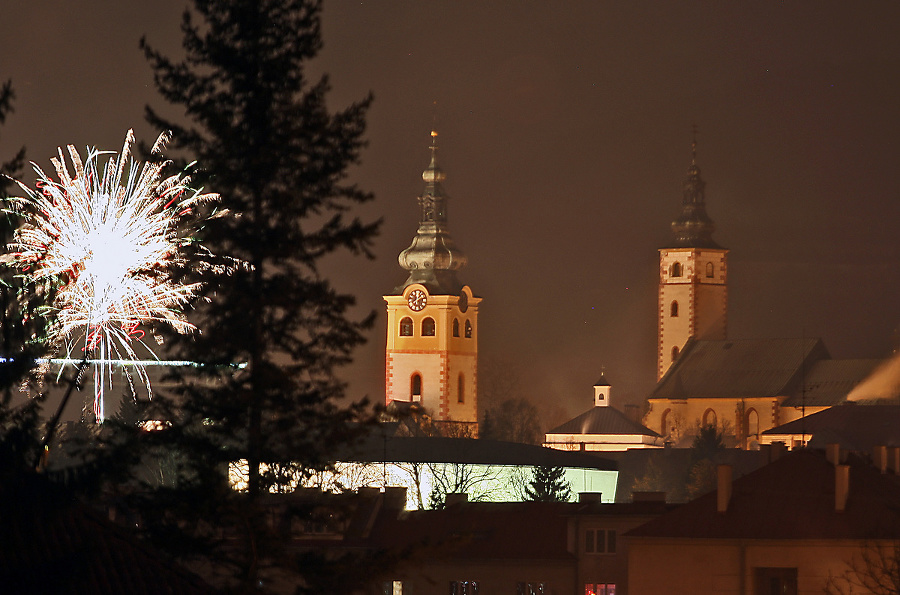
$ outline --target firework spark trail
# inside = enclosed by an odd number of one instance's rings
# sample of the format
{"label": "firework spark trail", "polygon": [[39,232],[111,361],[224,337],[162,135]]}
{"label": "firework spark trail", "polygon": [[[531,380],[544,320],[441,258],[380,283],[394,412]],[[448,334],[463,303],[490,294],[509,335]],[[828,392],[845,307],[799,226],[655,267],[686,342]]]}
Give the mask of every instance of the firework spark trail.
{"label": "firework spark trail", "polygon": [[[103,392],[112,378],[112,359],[138,360],[134,343],[145,345],[142,324],[163,323],[184,334],[196,329],[183,314],[183,306],[198,293],[199,284],[182,284],[172,277],[174,266],[187,264],[181,248],[192,241],[180,233],[187,218],[198,216],[198,206],[215,201],[219,196],[189,189],[189,176],[161,177],[167,161],[146,162],[141,168],[130,159],[133,133],[129,130],[121,154],[90,149],[84,162],[72,145],[67,147],[73,170],[71,175],[61,147],[52,161],[59,181],[54,181],[33,163],[38,178],[35,191],[17,181],[27,196],[7,199],[8,209],[24,220],[1,261],[20,268],[36,285],[51,284],[56,286],[50,341],[71,355],[82,340],[85,357],[93,353],[102,363],[95,371],[95,414],[98,420],[104,419]],[[168,138],[161,134],[153,148],[154,155],[160,153]],[[135,366],[138,377],[149,388],[149,380],[143,366]],[[103,155],[111,155],[104,168],[99,163]]]}

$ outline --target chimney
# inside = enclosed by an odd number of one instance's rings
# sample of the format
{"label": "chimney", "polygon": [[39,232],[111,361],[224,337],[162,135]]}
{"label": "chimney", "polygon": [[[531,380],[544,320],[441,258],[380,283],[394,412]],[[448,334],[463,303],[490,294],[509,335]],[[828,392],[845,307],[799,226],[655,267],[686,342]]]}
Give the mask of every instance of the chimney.
{"label": "chimney", "polygon": [[468,499],[467,493],[447,493],[445,497],[445,504],[447,507],[459,504],[467,503]]}
{"label": "chimney", "polygon": [[849,465],[835,465],[835,512],[844,512],[847,502],[849,490],[849,473],[850,469]]}
{"label": "chimney", "polygon": [[873,448],[873,463],[878,470],[883,474],[886,474],[888,461],[887,451],[887,447],[883,445],[878,445]]}
{"label": "chimney", "polygon": [[722,513],[727,511],[732,492],[732,479],[733,469],[731,465],[720,464],[717,468],[717,512]]}
{"label": "chimney", "polygon": [[889,462],[889,466],[895,475],[900,475],[900,447],[890,447],[888,454]]}
{"label": "chimney", "polygon": [[642,424],[641,407],[634,404],[626,404],[624,407],[624,411],[628,419],[633,422],[637,424]]}
{"label": "chimney", "polygon": [[826,460],[834,465],[840,465],[840,445],[836,443],[830,443],[826,445]]}
{"label": "chimney", "polygon": [[784,453],[785,453],[787,449],[785,443],[781,441],[777,441],[772,443],[770,448],[769,455],[769,462],[773,462],[779,460]]}
{"label": "chimney", "polygon": [[406,508],[407,500],[407,488],[402,486],[391,486],[385,488],[384,497],[386,507],[393,510],[403,510]]}

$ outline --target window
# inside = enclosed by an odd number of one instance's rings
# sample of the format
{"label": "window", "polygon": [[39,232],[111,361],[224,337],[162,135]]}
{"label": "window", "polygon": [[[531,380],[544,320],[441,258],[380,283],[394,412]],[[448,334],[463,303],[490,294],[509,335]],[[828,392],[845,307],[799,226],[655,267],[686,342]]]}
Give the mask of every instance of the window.
{"label": "window", "polygon": [[709,407],[704,413],[702,419],[702,425],[715,427],[717,424],[717,417],[715,411]]}
{"label": "window", "polygon": [[450,595],[473,595],[479,593],[479,585],[478,581],[452,581],[450,584]]}
{"label": "window", "polygon": [[472,338],[472,334],[473,328],[471,321],[467,320],[466,319],[465,326],[465,338]]}
{"label": "window", "polygon": [[670,316],[673,317],[678,317],[679,313],[679,309],[678,302],[674,300],[671,304],[670,311]]}
{"label": "window", "polygon": [[453,337],[459,337],[460,335],[460,331],[458,318],[453,320],[452,329],[452,333]]}
{"label": "window", "polygon": [[712,262],[708,262],[706,266],[706,277],[709,278],[713,278],[714,276],[714,266]]}
{"label": "window", "polygon": [[458,393],[458,403],[465,403],[465,385],[464,376],[461,372],[458,377],[458,387],[457,385]]}
{"label": "window", "polygon": [[382,595],[403,595],[403,585],[402,581],[386,581],[382,583]]}
{"label": "window", "polygon": [[754,595],[797,595],[798,591],[798,572],[797,568],[762,568],[759,567],[754,569],[755,580]]}
{"label": "window", "polygon": [[671,351],[671,361],[674,362],[676,361],[678,357],[680,352],[679,347],[675,346],[674,346]]}
{"label": "window", "polygon": [[681,277],[683,273],[683,268],[680,262],[676,262],[672,264],[670,271],[670,277]]}
{"label": "window", "polygon": [[420,374],[414,373],[411,378],[410,401],[416,402],[421,401],[422,389],[422,378]]}
{"label": "window", "polygon": [[669,417],[671,413],[672,409],[666,409],[661,417],[661,426],[660,435],[664,437],[668,436],[670,432],[669,425]]}
{"label": "window", "polygon": [[413,323],[412,319],[408,317],[404,317],[400,323],[400,336],[413,336]]}
{"label": "window", "polygon": [[759,429],[759,414],[753,407],[746,412],[746,429],[745,436],[758,439]]}
{"label": "window", "polygon": [[427,317],[422,322],[422,336],[435,336],[435,331],[436,327],[435,322],[433,318]]}
{"label": "window", "polygon": [[614,554],[616,551],[616,531],[605,529],[590,529],[585,532],[585,553],[604,554]]}
{"label": "window", "polygon": [[585,595],[615,595],[616,591],[616,585],[613,583],[600,583],[596,584],[590,583],[585,585]]}
{"label": "window", "polygon": [[517,585],[516,595],[543,595],[549,593],[549,587],[547,583],[539,582],[518,582]]}

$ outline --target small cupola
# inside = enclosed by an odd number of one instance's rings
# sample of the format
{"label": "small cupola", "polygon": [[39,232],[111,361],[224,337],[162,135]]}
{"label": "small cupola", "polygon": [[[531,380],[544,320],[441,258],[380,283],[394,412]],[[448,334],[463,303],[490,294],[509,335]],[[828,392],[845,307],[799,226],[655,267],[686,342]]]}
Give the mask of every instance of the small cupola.
{"label": "small cupola", "polygon": [[600,378],[594,385],[594,407],[609,406],[611,386],[605,377],[605,374],[601,374]]}

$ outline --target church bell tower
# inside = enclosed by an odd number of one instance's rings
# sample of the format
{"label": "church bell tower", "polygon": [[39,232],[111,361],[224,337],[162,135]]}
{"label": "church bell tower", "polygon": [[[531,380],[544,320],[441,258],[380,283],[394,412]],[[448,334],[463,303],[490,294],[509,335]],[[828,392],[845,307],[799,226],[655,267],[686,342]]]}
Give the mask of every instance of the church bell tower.
{"label": "church bell tower", "polygon": [[407,280],[384,297],[387,307],[386,380],[386,404],[393,402],[418,403],[438,424],[462,426],[469,435],[477,435],[477,374],[478,306],[481,300],[457,279],[457,271],[468,263],[465,254],[454,245],[449,233],[447,218],[447,198],[442,185],[446,177],[436,163],[437,133],[432,131],[431,162],[422,175],[425,185],[424,193],[418,198],[421,215],[419,226],[410,246],[399,254],[399,264],[410,273]]}
{"label": "church bell tower", "polygon": [[692,144],[692,159],[684,185],[681,213],[671,224],[675,240],[667,246],[659,249],[660,257],[658,315],[658,381],[676,360],[688,339],[725,340],[727,328],[727,250],[716,243],[711,237],[715,227],[705,209],[705,183],[701,178],[696,158],[696,137]]}

